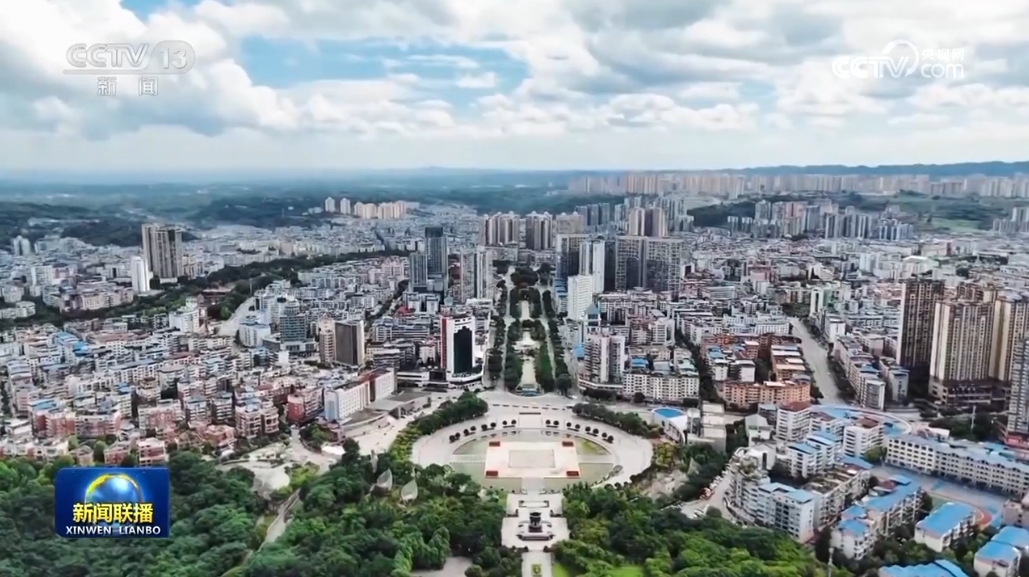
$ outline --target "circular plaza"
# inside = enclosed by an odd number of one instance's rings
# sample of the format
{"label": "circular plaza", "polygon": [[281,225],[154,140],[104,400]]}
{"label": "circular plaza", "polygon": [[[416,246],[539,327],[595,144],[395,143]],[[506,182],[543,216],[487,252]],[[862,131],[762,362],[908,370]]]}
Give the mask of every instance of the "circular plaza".
{"label": "circular plaza", "polygon": [[616,428],[575,416],[571,411],[556,409],[492,408],[485,416],[448,427],[420,439],[412,447],[412,462],[424,467],[434,464],[449,466],[459,472],[466,473],[483,486],[515,492],[524,488],[558,490],[575,483],[606,484],[629,482],[630,477],[646,469],[651,463],[653,446],[650,440],[630,435]]}

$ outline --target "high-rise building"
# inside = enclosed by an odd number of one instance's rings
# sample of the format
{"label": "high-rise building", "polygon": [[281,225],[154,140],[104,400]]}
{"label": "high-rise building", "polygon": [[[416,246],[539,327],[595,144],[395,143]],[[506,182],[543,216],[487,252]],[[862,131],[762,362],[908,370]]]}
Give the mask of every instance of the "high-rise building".
{"label": "high-rise building", "polygon": [[498,214],[483,215],[480,219],[480,235],[479,244],[487,246],[500,246],[517,245],[520,235],[520,220],[517,215],[510,213]]}
{"label": "high-rise building", "polygon": [[412,252],[408,258],[409,272],[411,288],[424,288],[428,286],[428,258],[425,252]]}
{"label": "high-rise building", "polygon": [[279,328],[280,338],[282,343],[301,343],[307,340],[308,325],[305,314],[301,310],[301,304],[295,299],[289,298],[282,308],[281,314],[279,318]]}
{"label": "high-rise building", "polygon": [[991,371],[990,376],[1002,382],[1011,382],[1011,375],[1013,359],[1017,347],[1021,345],[1023,339],[1029,338],[1029,295],[1002,294],[994,302],[994,339],[990,349],[990,363]]}
{"label": "high-rise building", "polygon": [[12,239],[12,254],[15,256],[28,256],[32,254],[32,243],[26,238],[20,235],[19,235]]}
{"label": "high-rise building", "polygon": [[142,229],[142,251],[147,270],[160,279],[176,279],[183,275],[182,254],[182,238],[181,231],[173,227],[156,224],[143,224]]}
{"label": "high-rise building", "polygon": [[581,273],[581,251],[580,247],[589,240],[589,236],[585,234],[569,234],[556,236],[556,246],[555,251],[558,257],[557,274],[557,278],[561,279],[565,279],[569,276]]}
{"label": "high-rise building", "polygon": [[936,304],[943,300],[945,287],[943,281],[923,278],[905,280],[903,287],[900,312],[900,328],[897,341],[898,345],[898,362],[909,371],[911,384],[924,386],[929,379],[934,331],[935,310]]}
{"label": "high-rise building", "polygon": [[552,223],[552,216],[546,213],[540,214],[533,212],[525,217],[525,247],[530,250],[549,250],[553,249]]}
{"label": "high-rise building", "polygon": [[950,301],[936,303],[933,325],[934,333],[931,355],[930,375],[933,379],[947,383],[956,381],[966,383],[984,380],[989,376],[989,351],[994,335],[994,325],[993,304],[988,302]]}
{"label": "high-rise building", "polygon": [[331,318],[318,320],[317,328],[319,351],[319,357],[321,362],[330,365],[336,362],[336,340],[335,321]]}
{"label": "high-rise building", "polygon": [[347,321],[337,321],[335,325],[335,340],[336,346],[335,361],[344,365],[362,367],[365,361],[365,329],[363,320],[349,320]]}
{"label": "high-rise building", "polygon": [[606,251],[605,243],[602,239],[583,242],[579,247],[579,264],[578,273],[581,275],[587,275],[593,279],[592,293],[604,293],[604,286]]}
{"label": "high-rise building", "polygon": [[446,277],[448,270],[448,249],[447,240],[443,226],[431,226],[425,228],[425,232],[427,253],[427,277],[435,279],[440,279]]}
{"label": "high-rise building", "polygon": [[628,361],[626,351],[626,340],[624,336],[604,333],[590,335],[586,345],[585,365],[589,382],[600,384],[612,384],[621,383],[625,372],[625,366]]}
{"label": "high-rise building", "polygon": [[594,286],[594,280],[592,276],[584,275],[574,275],[567,278],[567,318],[571,321],[580,321],[584,319],[586,310],[593,304]]}
{"label": "high-rise building", "polygon": [[351,201],[345,198],[341,198],[338,202],[337,209],[340,214],[348,215],[352,214],[352,210]]}
{"label": "high-rise building", "polygon": [[614,290],[619,291],[629,290],[643,286],[643,268],[642,263],[645,237],[639,236],[618,236],[615,240],[615,261]]}
{"label": "high-rise building", "polygon": [[470,316],[442,316],[440,320],[440,366],[444,368],[448,378],[458,375],[465,375],[471,373],[474,367],[475,318]]}
{"label": "high-rise building", "polygon": [[1011,356],[1009,379],[1011,384],[1010,399],[1007,416],[1008,415],[1007,432],[1021,437],[1024,442],[1029,435],[1029,338],[1015,343]]}
{"label": "high-rise building", "polygon": [[331,197],[327,197],[324,202],[324,211],[327,213],[336,213],[336,200]]}
{"label": "high-rise building", "polygon": [[678,291],[681,273],[684,245],[682,239],[666,238],[645,238],[643,245],[642,272],[642,287],[655,292]]}
{"label": "high-rise building", "polygon": [[646,228],[646,209],[642,208],[632,208],[628,210],[627,217],[628,223],[627,232],[629,236],[645,236]]}
{"label": "high-rise building", "polygon": [[657,207],[646,208],[644,220],[644,235],[651,238],[663,238],[668,236],[668,225],[666,215],[664,209]]}
{"label": "high-rise building", "polygon": [[147,269],[144,259],[140,256],[132,256],[130,260],[129,271],[133,290],[137,293],[143,293],[150,290],[149,282],[150,284],[151,275]]}
{"label": "high-rise building", "polygon": [[577,213],[567,214],[563,213],[556,216],[554,220],[554,234],[580,234],[584,232],[585,228],[585,218],[581,215]]}
{"label": "high-rise building", "polygon": [[485,247],[480,246],[474,251],[467,251],[460,254],[460,280],[458,284],[460,301],[466,301],[473,298],[489,298],[491,294],[490,287],[492,279],[492,261],[489,250]]}

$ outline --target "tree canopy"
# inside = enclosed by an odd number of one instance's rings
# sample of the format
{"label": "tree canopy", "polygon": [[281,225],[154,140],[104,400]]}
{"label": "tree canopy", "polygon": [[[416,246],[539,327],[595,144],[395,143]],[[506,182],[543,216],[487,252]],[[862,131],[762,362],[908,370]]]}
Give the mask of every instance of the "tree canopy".
{"label": "tree canopy", "polygon": [[243,469],[221,472],[194,452],[175,452],[169,462],[172,484],[172,525],[169,539],[62,539],[55,536],[53,527],[54,495],[53,480],[58,470],[73,464],[67,457],[46,465],[24,460],[0,460],[0,543],[0,575],[28,577],[220,577],[241,563],[264,539],[262,525],[257,522],[267,505],[252,492],[253,474]]}
{"label": "tree canopy", "polygon": [[[475,562],[466,574],[481,577],[514,577],[521,574],[520,556],[500,546],[500,533],[505,510],[498,493],[480,494],[480,488],[469,476],[435,464],[423,469],[410,464],[407,459],[414,439],[452,424],[484,415],[487,404],[468,392],[458,400],[409,425],[389,453],[379,458],[373,470],[371,457],[361,456],[356,441],[347,441],[343,458],[330,471],[301,490],[302,505],[281,538],[252,557],[244,568],[243,577],[407,577],[415,570],[440,569],[451,554],[470,557]],[[397,468],[406,469],[418,484],[418,498],[414,503],[401,504],[397,490],[384,494],[373,487],[378,476],[389,469],[397,480]]]}
{"label": "tree canopy", "polygon": [[740,528],[713,515],[699,520],[686,517],[676,508],[661,508],[657,502],[630,489],[603,487],[594,489],[584,485],[577,485],[565,490],[564,510],[571,532],[571,539],[556,544],[555,556],[560,563],[586,577],[607,577],[624,565],[642,566],[647,577],[808,577],[819,575],[816,561],[802,546],[783,533],[761,528]]}

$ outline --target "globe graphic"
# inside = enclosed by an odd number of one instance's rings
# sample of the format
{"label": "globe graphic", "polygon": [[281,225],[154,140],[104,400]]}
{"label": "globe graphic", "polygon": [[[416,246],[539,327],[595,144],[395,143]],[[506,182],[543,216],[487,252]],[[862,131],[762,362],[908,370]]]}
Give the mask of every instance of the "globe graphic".
{"label": "globe graphic", "polygon": [[142,490],[133,478],[124,474],[103,474],[90,483],[85,492],[85,501],[91,503],[138,503],[143,501],[143,495]]}

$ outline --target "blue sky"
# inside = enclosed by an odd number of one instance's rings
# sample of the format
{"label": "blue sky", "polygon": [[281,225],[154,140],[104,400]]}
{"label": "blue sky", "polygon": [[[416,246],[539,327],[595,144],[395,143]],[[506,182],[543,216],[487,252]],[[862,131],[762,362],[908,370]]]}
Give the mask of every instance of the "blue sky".
{"label": "blue sky", "polygon": [[[1029,0],[1007,0],[971,12],[958,3],[945,3],[932,12],[893,0],[729,0],[715,4],[665,0],[522,0],[175,0],[22,0],[0,3],[0,131],[0,169],[192,170],[234,168],[376,168],[434,166],[522,168],[707,168],[789,164],[888,164],[1020,159],[1029,141],[1029,88],[1021,71],[1029,68],[1029,43],[1021,32],[1029,23]],[[91,78],[61,74],[68,43],[91,39],[106,42],[151,42],[174,37],[194,45],[198,63],[186,76],[160,79],[160,97],[133,95],[133,78],[125,77],[117,99],[101,99]],[[966,55],[962,77],[896,79],[841,77],[833,66],[840,58],[875,56],[899,37],[922,49],[962,48]]]}

